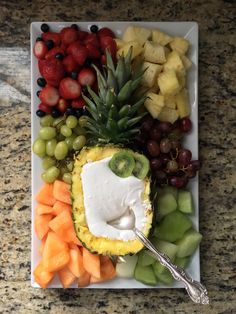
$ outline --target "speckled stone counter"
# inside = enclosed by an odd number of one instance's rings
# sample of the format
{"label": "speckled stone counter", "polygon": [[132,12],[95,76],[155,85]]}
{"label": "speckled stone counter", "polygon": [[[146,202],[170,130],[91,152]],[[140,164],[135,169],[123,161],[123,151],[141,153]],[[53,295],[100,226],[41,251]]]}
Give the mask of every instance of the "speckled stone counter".
{"label": "speckled stone counter", "polygon": [[[200,1],[104,1],[23,1],[8,1],[0,0],[0,7],[0,142],[1,152],[0,183],[1,190],[0,229],[1,234],[0,267],[0,313],[122,313],[220,313],[225,314],[236,313],[236,298],[235,229],[236,213],[235,209],[236,197],[235,189],[236,183],[236,96],[236,79],[235,75],[236,61],[235,30],[236,3],[232,0]],[[183,290],[120,290],[116,291],[100,290],[52,290],[34,289],[30,287],[30,196],[31,192],[30,157],[30,60],[29,33],[30,21],[59,21],[106,20],[195,21],[199,23],[200,35],[199,78],[199,118],[200,154],[203,164],[200,174],[200,230],[204,237],[201,246],[201,276],[209,291],[211,302],[210,306],[200,306],[191,303]]]}

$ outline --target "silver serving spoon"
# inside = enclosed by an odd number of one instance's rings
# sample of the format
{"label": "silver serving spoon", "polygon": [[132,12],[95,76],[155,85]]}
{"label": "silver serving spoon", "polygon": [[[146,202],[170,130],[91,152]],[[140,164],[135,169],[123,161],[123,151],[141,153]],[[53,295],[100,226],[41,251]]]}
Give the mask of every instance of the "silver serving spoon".
{"label": "silver serving spoon", "polygon": [[196,281],[189,277],[183,269],[173,264],[168,257],[164,254],[158,251],[153,245],[141,231],[135,228],[135,216],[133,210],[129,209],[123,216],[115,220],[109,222],[109,224],[118,229],[123,230],[132,230],[136,236],[142,243],[149,250],[151,255],[155,258],[164,266],[170,271],[174,279],[183,283],[191,299],[196,303],[209,304],[209,299],[206,288],[199,282]]}

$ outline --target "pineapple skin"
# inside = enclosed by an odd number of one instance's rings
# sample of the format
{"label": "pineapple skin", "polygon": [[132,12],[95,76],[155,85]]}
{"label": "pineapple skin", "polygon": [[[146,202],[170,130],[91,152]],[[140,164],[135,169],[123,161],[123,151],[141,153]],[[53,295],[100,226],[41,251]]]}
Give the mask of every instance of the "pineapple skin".
{"label": "pineapple skin", "polygon": [[[80,154],[76,157],[72,177],[72,192],[73,214],[74,225],[77,236],[86,248],[92,252],[105,255],[113,255],[122,256],[128,254],[134,254],[141,250],[143,246],[140,241],[136,240],[123,241],[121,240],[113,240],[106,238],[93,236],[90,231],[87,225],[83,197],[83,193],[81,177],[81,173],[83,165],[90,161],[97,161],[111,156],[122,149],[122,148],[116,146],[109,145],[105,146],[100,146],[86,147],[81,150]],[[153,216],[153,212],[149,196],[150,192],[150,179],[146,177],[145,184],[144,201],[147,205],[146,213],[147,221],[142,231],[147,237],[151,228]]]}

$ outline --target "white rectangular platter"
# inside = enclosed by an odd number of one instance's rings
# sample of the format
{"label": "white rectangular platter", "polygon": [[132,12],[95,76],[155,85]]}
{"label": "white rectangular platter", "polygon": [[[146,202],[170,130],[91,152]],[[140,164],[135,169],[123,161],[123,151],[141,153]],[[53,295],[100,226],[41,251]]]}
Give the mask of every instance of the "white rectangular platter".
{"label": "white rectangular platter", "polygon": [[[191,133],[185,137],[185,146],[192,150],[193,159],[198,159],[198,24],[194,22],[50,22],[47,23],[52,31],[60,31],[63,27],[71,25],[73,23],[77,23],[81,30],[89,30],[91,25],[96,24],[99,28],[104,27],[108,27],[113,30],[117,37],[121,37],[125,29],[130,25],[136,25],[152,29],[156,28],[173,36],[178,36],[185,37],[190,43],[190,49],[188,56],[194,64],[188,72],[187,81],[187,85],[189,93],[191,108],[191,118],[193,125],[193,129]],[[31,283],[32,287],[40,287],[34,280],[33,271],[38,263],[40,258],[38,251],[41,242],[38,240],[34,231],[34,226],[35,210],[36,204],[34,199],[36,194],[39,190],[43,183],[40,176],[42,172],[40,159],[36,155],[32,153],[32,206],[31,263]],[[40,76],[38,70],[37,61],[33,54],[33,48],[36,38],[40,36],[41,32],[40,27],[43,22],[33,22],[31,25],[31,112],[31,135],[32,143],[36,139],[39,129],[39,119],[35,114],[38,104],[38,99],[36,95],[38,88],[36,80]],[[182,284],[176,282],[170,287],[159,284],[155,287],[145,285],[133,279],[116,278],[110,282],[90,285],[88,288],[113,289],[128,289],[159,288],[183,288]],[[194,177],[187,187],[192,191],[195,211],[191,218],[197,231],[199,227],[199,200],[198,177]],[[199,248],[193,256],[189,265],[186,271],[196,280],[200,280],[200,271]],[[48,288],[63,288],[56,276]],[[75,284],[72,288],[78,288]]]}

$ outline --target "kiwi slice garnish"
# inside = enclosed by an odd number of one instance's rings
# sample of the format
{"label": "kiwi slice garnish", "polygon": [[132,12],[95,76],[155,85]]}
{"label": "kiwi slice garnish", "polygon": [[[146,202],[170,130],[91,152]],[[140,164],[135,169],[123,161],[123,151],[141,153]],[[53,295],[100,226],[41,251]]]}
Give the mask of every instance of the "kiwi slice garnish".
{"label": "kiwi slice garnish", "polygon": [[138,178],[142,180],[146,177],[149,171],[150,167],[149,160],[143,155],[136,153],[133,154],[135,161],[135,166],[133,171],[133,175]]}
{"label": "kiwi slice garnish", "polygon": [[132,173],[135,167],[135,160],[133,154],[127,151],[124,150],[114,154],[109,163],[109,166],[112,171],[118,176],[124,178],[126,178],[132,175]]}

